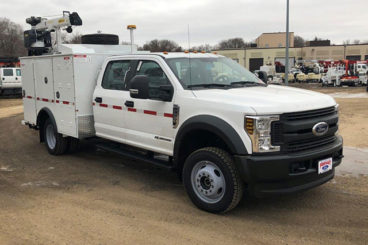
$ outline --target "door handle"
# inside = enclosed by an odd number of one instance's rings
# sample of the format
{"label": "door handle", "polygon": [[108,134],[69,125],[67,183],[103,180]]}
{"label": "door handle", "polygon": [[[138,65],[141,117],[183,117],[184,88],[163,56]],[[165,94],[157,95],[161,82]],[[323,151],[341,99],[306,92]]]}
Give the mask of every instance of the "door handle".
{"label": "door handle", "polygon": [[126,101],[125,104],[126,107],[134,107],[134,102],[132,101]]}
{"label": "door handle", "polygon": [[96,97],[95,100],[95,102],[100,103],[102,103],[102,97]]}

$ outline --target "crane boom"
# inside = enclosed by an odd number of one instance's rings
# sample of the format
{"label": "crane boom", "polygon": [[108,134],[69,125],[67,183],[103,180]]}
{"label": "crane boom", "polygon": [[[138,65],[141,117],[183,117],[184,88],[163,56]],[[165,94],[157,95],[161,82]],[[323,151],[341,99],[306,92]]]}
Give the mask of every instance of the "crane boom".
{"label": "crane boom", "polygon": [[[82,21],[77,12],[71,13],[67,11],[63,11],[63,13],[61,16],[49,19],[40,17],[31,17],[26,19],[26,23],[31,24],[31,30],[24,31],[24,42],[25,46],[28,50],[28,55],[41,55],[44,53],[48,53],[52,52],[57,53],[59,46],[61,43],[61,31],[64,27],[68,33],[72,33],[72,26],[78,26],[82,25]],[[56,42],[54,46],[51,40],[51,32],[56,32]]]}

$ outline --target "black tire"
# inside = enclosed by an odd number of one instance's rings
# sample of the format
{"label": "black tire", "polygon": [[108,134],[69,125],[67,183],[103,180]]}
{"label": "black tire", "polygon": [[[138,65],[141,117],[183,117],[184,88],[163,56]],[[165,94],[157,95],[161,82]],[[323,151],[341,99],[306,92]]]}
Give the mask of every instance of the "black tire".
{"label": "black tire", "polygon": [[[243,192],[243,183],[240,178],[239,173],[234,164],[232,157],[224,150],[214,147],[207,147],[198,150],[189,155],[185,162],[183,170],[183,180],[185,188],[192,202],[200,209],[213,213],[219,213],[226,212],[236,207],[242,198]],[[220,199],[213,203],[202,200],[199,193],[197,194],[191,178],[196,175],[191,171],[195,171],[196,166],[204,161],[212,163],[214,163],[221,173],[216,172],[216,168],[213,172],[217,174],[215,175],[222,174],[223,176],[225,189]],[[209,183],[213,183],[213,179],[211,179]],[[197,193],[200,187],[198,184]],[[202,166],[199,170],[203,170]],[[195,180],[198,177],[194,177]]]}
{"label": "black tire", "polygon": [[73,137],[69,137],[68,140],[69,141],[68,144],[68,153],[74,153],[78,151],[79,149],[80,144],[79,143],[79,139]]}
{"label": "black tire", "polygon": [[[69,143],[68,138],[63,136],[56,131],[56,127],[50,119],[48,118],[45,123],[44,126],[43,131],[45,139],[45,144],[47,149],[50,154],[55,155],[60,155],[64,154],[67,150]],[[52,135],[52,132],[55,141],[55,145],[49,139],[48,134]],[[46,131],[50,130],[49,131],[49,132]]]}
{"label": "black tire", "polygon": [[93,44],[112,45],[118,45],[119,43],[119,39],[118,35],[110,34],[86,34],[88,35],[83,35],[81,38],[81,43],[84,44]]}

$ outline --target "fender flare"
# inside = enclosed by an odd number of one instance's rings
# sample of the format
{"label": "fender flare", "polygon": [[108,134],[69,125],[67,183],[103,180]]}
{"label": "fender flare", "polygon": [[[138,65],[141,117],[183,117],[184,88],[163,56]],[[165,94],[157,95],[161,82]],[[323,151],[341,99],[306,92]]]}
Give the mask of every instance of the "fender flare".
{"label": "fender flare", "polygon": [[46,113],[54,125],[55,127],[56,132],[58,132],[56,121],[53,115],[53,114],[49,108],[45,107],[44,107],[38,112],[37,117],[36,124],[40,131],[40,142],[43,142],[44,140],[43,129],[41,128],[40,115],[42,113]]}
{"label": "fender flare", "polygon": [[189,118],[185,121],[179,129],[175,139],[174,148],[174,159],[178,159],[178,155],[182,146],[182,140],[186,134],[193,130],[205,130],[215,134],[223,140],[229,148],[232,154],[239,155],[247,155],[248,153],[246,148],[242,140],[239,135],[233,127],[228,123],[222,119],[215,116],[207,115],[200,115]]}

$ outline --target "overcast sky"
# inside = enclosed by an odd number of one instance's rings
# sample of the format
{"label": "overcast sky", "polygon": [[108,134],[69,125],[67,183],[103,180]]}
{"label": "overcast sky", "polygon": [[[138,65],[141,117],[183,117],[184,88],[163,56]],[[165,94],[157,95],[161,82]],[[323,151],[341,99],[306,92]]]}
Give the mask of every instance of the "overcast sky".
{"label": "overcast sky", "polygon": [[[129,41],[129,33],[126,29],[127,24],[134,24],[138,26],[135,35],[136,43],[141,45],[152,39],[172,39],[184,47],[188,46],[187,30],[189,24],[191,44],[196,45],[208,43],[213,45],[224,39],[235,37],[241,37],[248,41],[255,40],[262,32],[272,32],[285,31],[286,17],[286,0],[104,0],[100,1],[84,0],[68,0],[64,1],[56,0],[13,0],[9,1],[1,0],[0,5],[1,12],[0,17],[6,17],[28,29],[29,25],[24,22],[26,18],[32,16],[46,16],[58,14],[65,10],[78,12],[83,21],[83,26],[74,29],[82,34],[95,33],[98,29],[105,33],[119,34],[121,40]],[[368,0],[290,0],[290,30],[308,40],[317,36],[322,38],[331,39],[333,43],[340,44],[347,39],[368,40],[367,16],[368,6]]]}

